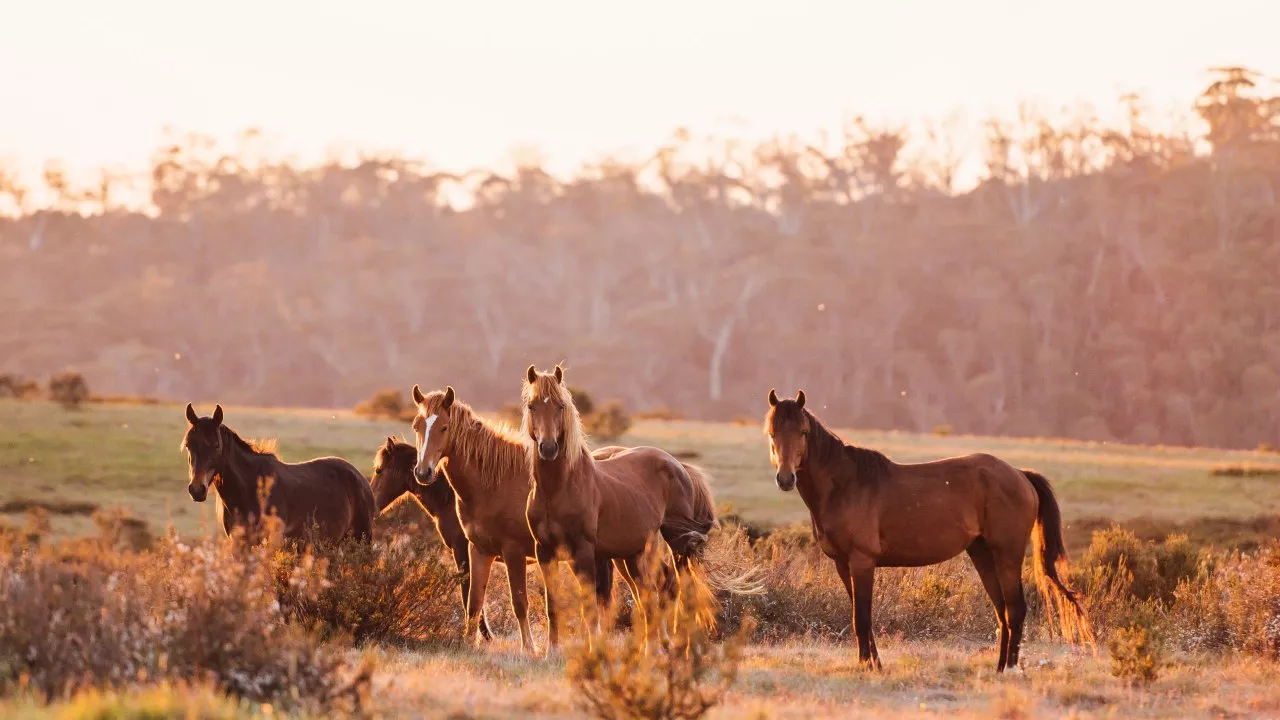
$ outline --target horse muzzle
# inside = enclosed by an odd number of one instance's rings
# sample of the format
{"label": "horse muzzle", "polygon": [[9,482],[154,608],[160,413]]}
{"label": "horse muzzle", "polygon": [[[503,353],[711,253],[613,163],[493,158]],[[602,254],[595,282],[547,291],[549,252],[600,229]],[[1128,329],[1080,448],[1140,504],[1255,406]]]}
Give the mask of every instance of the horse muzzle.
{"label": "horse muzzle", "polygon": [[188,491],[194,502],[203,502],[207,499],[208,493],[208,484],[197,484],[193,482],[188,485]]}
{"label": "horse muzzle", "polygon": [[415,466],[414,475],[419,485],[428,486],[432,484],[436,477],[435,467],[432,463],[425,466],[421,465]]}
{"label": "horse muzzle", "polygon": [[775,477],[779,489],[785,492],[791,491],[795,488],[797,481],[797,477],[794,471],[780,472]]}
{"label": "horse muzzle", "polygon": [[553,461],[558,458],[559,448],[559,444],[554,441],[540,441],[537,446],[539,458],[545,461]]}

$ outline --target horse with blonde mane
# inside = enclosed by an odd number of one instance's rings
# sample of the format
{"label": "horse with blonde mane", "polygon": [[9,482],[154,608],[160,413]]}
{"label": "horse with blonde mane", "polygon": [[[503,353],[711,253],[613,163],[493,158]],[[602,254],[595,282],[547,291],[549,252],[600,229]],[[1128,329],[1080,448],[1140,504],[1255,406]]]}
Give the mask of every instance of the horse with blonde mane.
{"label": "horse with blonde mane", "polygon": [[[644,586],[659,574],[657,568],[645,567],[646,550],[659,534],[673,553],[677,573],[689,573],[704,589],[708,579],[691,573],[706,544],[709,531],[718,524],[707,474],[656,447],[633,447],[604,458],[593,457],[560,365],[551,373],[540,373],[530,364],[523,386],[523,429],[534,442],[528,447],[533,471],[533,489],[528,498],[527,519],[535,540],[535,553],[542,572],[548,607],[553,606],[551,566],[559,551],[566,550],[581,585],[589,587],[594,584],[599,558],[611,558],[633,595],[646,635],[650,632],[641,596],[652,589]],[[733,592],[752,592],[746,582],[721,581],[712,585]],[[549,622],[549,648],[558,642],[558,627],[554,620]]]}
{"label": "horse with blonde mane", "polygon": [[[466,404],[458,400],[452,387],[425,393],[415,384],[411,393],[418,410],[411,424],[417,441],[417,461],[413,472],[421,485],[431,487],[442,474],[456,497],[456,510],[468,543],[469,588],[463,633],[468,639],[481,616],[487,584],[494,560],[502,562],[507,569],[511,603],[519,625],[522,651],[534,652],[528,617],[526,563],[534,558],[535,545],[525,515],[530,489],[531,470],[526,442],[512,429],[480,417]],[[608,604],[612,589],[612,572],[607,557],[594,570],[597,601]],[[604,458],[622,449],[617,447],[600,448],[596,453]],[[547,606],[549,623],[555,624],[555,608]]]}

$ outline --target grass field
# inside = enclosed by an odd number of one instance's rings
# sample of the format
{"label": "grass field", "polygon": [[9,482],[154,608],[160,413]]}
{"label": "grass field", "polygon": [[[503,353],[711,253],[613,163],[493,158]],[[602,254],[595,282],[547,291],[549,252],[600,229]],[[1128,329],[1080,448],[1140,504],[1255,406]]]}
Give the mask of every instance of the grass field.
{"label": "grass field", "polygon": [[[1110,676],[1106,648],[1093,652],[1035,641],[1024,646],[1025,676],[994,675],[995,646],[990,636],[928,642],[890,635],[878,639],[886,670],[878,674],[858,670],[848,644],[795,639],[779,645],[751,645],[737,684],[711,717],[1280,717],[1280,688],[1276,663],[1246,655],[1180,654],[1155,683],[1139,691]],[[1276,531],[1275,515],[1280,514],[1280,456],[1261,452],[1124,446],[1057,440],[935,436],[848,430],[845,437],[907,463],[982,450],[1045,473],[1055,483],[1076,548],[1087,541],[1087,531],[1112,519],[1159,534],[1172,528],[1192,529],[1210,540],[1247,543]],[[214,534],[213,503],[193,504],[186,492],[186,459],[177,448],[185,428],[182,405],[91,405],[71,412],[49,403],[0,400],[0,518],[19,522],[26,507],[48,508],[56,535],[69,536],[95,533],[91,509],[119,507],[157,532],[171,524],[182,534]],[[424,649],[377,647],[362,650],[379,660],[372,691],[376,711],[386,717],[579,717],[560,655],[544,660],[521,657],[509,633],[483,648]],[[779,525],[808,519],[799,496],[776,490],[759,425],[640,421],[620,443],[657,445],[712,470],[718,502],[755,526]],[[340,411],[227,408],[226,422],[247,438],[278,438],[281,457],[293,461],[326,454],[342,456],[369,473],[374,452],[387,435],[407,436],[408,423],[371,421]],[[505,605],[505,580],[490,589],[489,606]],[[544,628],[535,624],[535,638],[542,643]]]}
{"label": "grass field", "polygon": [[[845,439],[881,450],[899,462],[914,462],[979,451],[993,453],[1021,467],[1032,467],[1048,475],[1058,491],[1073,546],[1087,542],[1087,531],[1110,519],[1162,531],[1178,525],[1230,538],[1275,531],[1259,518],[1280,515],[1280,454],[1195,448],[1144,447],[1059,440],[920,435],[894,432],[844,431]],[[214,532],[213,503],[193,504],[186,492],[186,461],[178,446],[186,427],[181,405],[92,405],[71,412],[49,403],[0,400],[0,510],[20,511],[32,502],[65,512],[54,516],[54,531],[64,535],[94,530],[85,512],[89,506],[120,507],[159,530],[171,523],[181,534]],[[763,436],[758,425],[639,421],[620,444],[653,444],[706,467],[714,474],[717,501],[751,523],[768,526],[808,520],[798,495],[779,492],[773,481]],[[409,436],[408,423],[361,419],[346,411],[256,409],[228,407],[226,423],[248,438],[278,438],[281,457],[291,462],[330,453],[347,459],[369,474],[374,453],[387,435]],[[1247,468],[1250,474],[1214,475],[1214,468]]]}

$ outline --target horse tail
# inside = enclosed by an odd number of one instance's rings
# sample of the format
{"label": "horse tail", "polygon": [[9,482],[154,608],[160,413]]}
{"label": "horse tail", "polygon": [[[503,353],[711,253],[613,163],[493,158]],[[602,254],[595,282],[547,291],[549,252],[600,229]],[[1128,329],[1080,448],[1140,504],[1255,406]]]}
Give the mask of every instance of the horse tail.
{"label": "horse tail", "polygon": [[1032,549],[1036,564],[1036,586],[1045,599],[1051,621],[1056,614],[1064,638],[1071,642],[1082,641],[1091,644],[1095,641],[1093,632],[1075,592],[1066,585],[1059,574],[1066,571],[1068,559],[1063,534],[1060,508],[1050,482],[1042,474],[1026,469],[1021,471],[1031,484],[1039,499],[1039,507],[1032,535]]}
{"label": "horse tail", "polygon": [[[710,475],[703,467],[681,462],[690,481],[692,512],[692,522],[666,523],[662,531],[672,548],[678,569],[688,571],[700,591],[715,591],[738,595],[760,594],[764,589],[757,578],[758,569],[714,548],[709,549],[708,535],[712,529],[721,526],[715,511]],[[671,530],[682,531],[675,539]],[[677,529],[673,525],[683,525]]]}

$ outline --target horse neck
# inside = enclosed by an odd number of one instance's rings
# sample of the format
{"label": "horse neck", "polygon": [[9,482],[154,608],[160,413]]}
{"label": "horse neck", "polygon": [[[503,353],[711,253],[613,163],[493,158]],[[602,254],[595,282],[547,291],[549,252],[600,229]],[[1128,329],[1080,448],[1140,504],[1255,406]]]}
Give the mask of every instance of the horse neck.
{"label": "horse neck", "polygon": [[448,480],[442,482],[438,480],[429,486],[423,486],[415,481],[410,489],[423,507],[433,518],[437,518],[453,511],[454,491]]}
{"label": "horse neck", "polygon": [[552,495],[562,491],[574,484],[575,479],[589,477],[590,472],[582,472],[594,461],[584,449],[581,456],[574,463],[568,455],[560,453],[555,460],[545,461],[537,455],[536,451],[531,451],[533,467],[532,476],[534,486],[542,493]]}
{"label": "horse neck", "polygon": [[797,487],[808,504],[813,505],[829,495],[837,485],[856,474],[856,468],[847,455],[844,442],[811,417],[810,434],[805,456],[797,473]]}
{"label": "horse neck", "polygon": [[455,446],[449,453],[445,472],[453,491],[465,502],[473,502],[515,480],[528,483],[528,471],[525,459],[526,448],[499,434],[478,419],[468,418],[454,424],[476,423],[465,431],[476,434],[465,444],[474,448],[477,443],[485,448],[480,452],[469,452]]}
{"label": "horse neck", "polygon": [[258,491],[258,479],[264,477],[271,478],[274,483],[277,479],[274,459],[245,449],[234,438],[223,438],[227,448],[227,455],[219,462],[218,474],[221,479],[218,489],[219,495],[226,506],[233,510],[255,512],[259,510]]}

